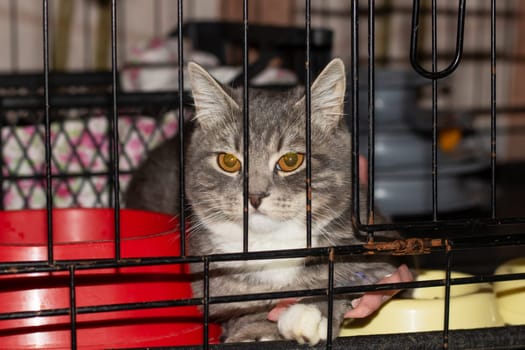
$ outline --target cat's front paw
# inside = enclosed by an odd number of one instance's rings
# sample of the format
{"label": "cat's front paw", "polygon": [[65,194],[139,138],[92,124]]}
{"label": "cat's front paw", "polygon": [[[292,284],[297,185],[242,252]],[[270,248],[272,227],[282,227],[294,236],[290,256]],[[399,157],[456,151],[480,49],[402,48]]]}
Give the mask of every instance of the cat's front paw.
{"label": "cat's front paw", "polygon": [[327,318],[323,316],[320,310],[315,305],[296,304],[291,306],[279,317],[278,324],[279,331],[284,338],[296,341],[301,344],[308,343],[314,345],[327,339]]}

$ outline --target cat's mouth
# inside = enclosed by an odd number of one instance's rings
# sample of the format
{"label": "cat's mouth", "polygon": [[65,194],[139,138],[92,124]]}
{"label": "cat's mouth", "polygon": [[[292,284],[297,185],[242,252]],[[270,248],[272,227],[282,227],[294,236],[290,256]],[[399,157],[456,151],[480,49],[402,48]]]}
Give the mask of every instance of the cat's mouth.
{"label": "cat's mouth", "polygon": [[263,208],[262,207],[254,208],[254,207],[250,205],[248,209],[248,212],[249,216],[259,215],[261,216],[265,216],[269,217],[270,216],[268,212]]}

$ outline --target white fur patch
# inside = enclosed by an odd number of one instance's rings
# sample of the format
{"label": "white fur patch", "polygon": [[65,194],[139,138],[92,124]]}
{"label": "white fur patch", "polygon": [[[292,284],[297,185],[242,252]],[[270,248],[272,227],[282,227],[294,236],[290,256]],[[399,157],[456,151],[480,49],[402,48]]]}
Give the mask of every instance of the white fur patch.
{"label": "white fur patch", "polygon": [[[278,222],[273,220],[266,216],[260,215],[250,215],[249,224],[250,228],[248,234],[248,252],[306,248],[306,234],[304,226],[295,222]],[[262,283],[269,283],[278,286],[285,286],[294,282],[304,263],[304,258],[289,259],[254,260],[243,262],[244,266],[249,269],[253,276]],[[213,223],[207,228],[214,232],[210,236],[217,252],[226,253],[241,252],[243,248],[243,230],[241,226],[230,222]],[[229,265],[238,266],[239,262],[224,263],[225,267]]]}
{"label": "white fur patch", "polygon": [[301,344],[306,343],[313,345],[317,344],[319,341],[327,339],[327,318],[323,316],[318,308],[312,305],[296,304],[291,306],[283,312],[278,321],[278,328],[281,335],[287,339],[296,341]]}

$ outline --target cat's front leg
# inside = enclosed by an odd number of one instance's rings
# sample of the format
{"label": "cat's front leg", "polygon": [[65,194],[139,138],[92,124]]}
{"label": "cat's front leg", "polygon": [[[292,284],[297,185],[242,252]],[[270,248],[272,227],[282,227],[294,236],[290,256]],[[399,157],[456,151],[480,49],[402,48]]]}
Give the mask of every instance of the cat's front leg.
{"label": "cat's front leg", "polygon": [[[285,339],[294,340],[301,344],[307,343],[311,345],[315,345],[321,341],[326,341],[328,332],[328,306],[326,301],[322,302],[310,302],[305,300],[290,306],[280,315],[277,324],[279,332]],[[335,338],[339,333],[340,328],[345,312],[349,309],[349,304],[347,300],[334,300],[332,326],[332,337]]]}

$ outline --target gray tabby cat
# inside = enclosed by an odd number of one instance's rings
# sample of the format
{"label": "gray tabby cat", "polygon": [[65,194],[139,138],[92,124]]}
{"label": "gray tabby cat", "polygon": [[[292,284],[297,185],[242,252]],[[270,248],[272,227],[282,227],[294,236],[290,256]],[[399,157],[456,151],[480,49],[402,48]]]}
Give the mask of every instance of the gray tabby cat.
{"label": "gray tabby cat", "polygon": [[[199,65],[190,62],[188,69],[196,110],[195,114],[196,126],[187,145],[185,170],[187,199],[191,208],[191,232],[188,238],[190,255],[202,255],[241,252],[243,247],[243,136],[242,90],[228,91],[220,85]],[[250,115],[249,174],[249,225],[248,240],[250,252],[302,248],[306,247],[305,178],[305,106],[304,89],[298,88],[284,93],[250,89],[249,103]],[[343,105],[345,93],[345,70],[342,60],[334,59],[320,74],[311,87],[312,185],[312,246],[317,247],[345,245],[362,243],[354,233],[351,221],[350,202],[351,175],[350,171],[351,147],[350,136],[343,119]],[[210,305],[210,318],[223,323],[225,342],[293,339],[301,343],[315,344],[327,338],[327,298],[307,298],[283,311],[277,323],[267,321],[267,315],[277,302],[272,300]],[[291,259],[223,262],[210,264],[210,294],[214,296],[305,289],[326,288],[329,282],[326,258],[310,257]],[[177,141],[170,140],[156,150],[135,175],[126,195],[127,206],[178,214],[178,186]],[[395,270],[392,264],[369,257],[344,256],[336,259],[334,280],[336,286],[343,286],[373,283]],[[333,321],[333,335],[337,336],[344,314],[351,305],[348,296],[334,300]],[[197,278],[193,285],[195,296],[202,296],[202,279]],[[191,270],[197,275],[201,274],[202,264],[196,264]]]}

